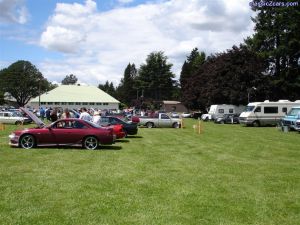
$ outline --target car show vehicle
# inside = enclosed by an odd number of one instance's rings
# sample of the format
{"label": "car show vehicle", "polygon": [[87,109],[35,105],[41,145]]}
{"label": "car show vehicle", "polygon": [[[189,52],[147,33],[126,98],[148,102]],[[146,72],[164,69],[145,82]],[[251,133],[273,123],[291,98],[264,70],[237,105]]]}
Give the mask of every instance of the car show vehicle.
{"label": "car show vehicle", "polygon": [[138,131],[137,123],[129,122],[127,122],[119,118],[111,116],[101,116],[100,123],[102,126],[113,125],[121,124],[123,127],[123,131],[125,132],[125,136],[130,135],[136,135]]}
{"label": "car show vehicle", "polygon": [[219,105],[211,105],[209,110],[207,114],[203,114],[201,117],[201,118],[203,121],[214,120],[218,117],[220,117],[224,115],[225,114],[239,114],[244,111],[246,107],[241,105],[237,106],[238,105],[232,105],[223,104]]}
{"label": "car show vehicle", "polygon": [[286,126],[289,128],[287,129],[296,130],[297,121],[300,120],[300,106],[295,106],[297,107],[292,107],[285,117],[284,116],[281,122],[281,126]]}
{"label": "car show vehicle", "polygon": [[86,121],[72,118],[59,120],[47,126],[35,115],[31,112],[23,108],[19,108],[23,111],[32,118],[32,119],[39,127],[20,130],[15,131],[9,135],[9,145],[17,147],[21,147],[25,149],[30,149],[39,146],[79,146],[88,149],[92,150],[96,149],[100,145],[112,145],[115,141],[116,137],[113,133],[113,129],[105,129],[93,123]]}
{"label": "car show vehicle", "polygon": [[14,124],[18,125],[23,124],[27,124],[31,122],[31,119],[28,118],[23,115],[22,114],[20,111],[1,111],[0,114],[0,123],[7,124]]}
{"label": "car show vehicle", "polygon": [[238,124],[239,122],[239,115],[237,114],[226,114],[221,117],[217,117],[214,122],[220,124]]}
{"label": "car show vehicle", "polygon": [[155,114],[151,117],[140,117],[140,121],[139,125],[144,126],[148,127],[146,128],[161,127],[168,127],[179,128],[181,119],[177,118],[173,118],[168,115],[165,113],[158,113],[156,114]]}
{"label": "car show vehicle", "polygon": [[271,102],[267,100],[263,102],[257,102],[249,103],[246,109],[246,111],[241,113],[239,118],[240,124],[250,125],[254,126],[269,125],[274,125],[278,124],[281,120],[293,107],[300,106],[300,100],[293,102],[286,100],[280,100],[276,102]]}

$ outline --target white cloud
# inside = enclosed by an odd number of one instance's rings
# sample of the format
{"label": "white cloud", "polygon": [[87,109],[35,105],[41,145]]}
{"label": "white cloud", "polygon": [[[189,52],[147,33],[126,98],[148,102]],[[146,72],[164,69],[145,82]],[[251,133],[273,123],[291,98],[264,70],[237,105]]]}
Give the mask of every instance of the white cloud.
{"label": "white cloud", "polygon": [[25,7],[24,0],[0,0],[0,23],[15,23],[24,24],[28,21],[29,15],[27,8]]}
{"label": "white cloud", "polygon": [[154,3],[148,3],[126,8],[120,7],[104,12],[98,12],[96,2],[88,0],[83,4],[57,4],[54,14],[49,19],[47,26],[41,36],[40,44],[48,49],[65,53],[65,62],[58,62],[54,60],[45,62],[40,65],[42,73],[51,80],[59,81],[66,75],[73,73],[83,82],[97,84],[108,80],[118,83],[128,62],[134,63],[138,66],[145,60],[147,55],[153,51],[164,51],[174,65],[173,71],[178,75],[183,62],[193,48],[197,46],[200,51],[204,51],[208,54],[226,50],[242,42],[244,38],[252,34],[253,25],[250,19],[251,11],[247,1],[234,0],[230,1],[222,0],[193,0],[187,1],[181,0],[158,1]]}
{"label": "white cloud", "polygon": [[134,0],[118,0],[118,2],[122,4],[126,4],[134,2]]}

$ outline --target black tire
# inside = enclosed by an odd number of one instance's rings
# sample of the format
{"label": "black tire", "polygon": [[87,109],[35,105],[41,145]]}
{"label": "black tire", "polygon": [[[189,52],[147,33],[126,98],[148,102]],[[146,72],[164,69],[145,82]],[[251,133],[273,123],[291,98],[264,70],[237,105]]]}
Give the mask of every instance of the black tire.
{"label": "black tire", "polygon": [[98,139],[96,137],[92,136],[89,136],[85,138],[83,142],[83,148],[87,149],[88,150],[94,150],[98,147],[99,143]]}
{"label": "black tire", "polygon": [[176,122],[172,124],[172,127],[175,128],[179,128],[180,127],[179,123]]}
{"label": "black tire", "polygon": [[17,121],[16,120],[15,125],[21,125],[22,123],[22,121]]}
{"label": "black tire", "polygon": [[260,122],[258,121],[254,121],[252,124],[253,127],[260,127]]}
{"label": "black tire", "polygon": [[153,128],[154,126],[155,125],[151,122],[147,122],[146,125],[147,128]]}
{"label": "black tire", "polygon": [[36,143],[34,136],[29,134],[24,134],[26,135],[21,136],[19,143],[20,147],[24,148],[25,149],[30,149],[35,147]]}

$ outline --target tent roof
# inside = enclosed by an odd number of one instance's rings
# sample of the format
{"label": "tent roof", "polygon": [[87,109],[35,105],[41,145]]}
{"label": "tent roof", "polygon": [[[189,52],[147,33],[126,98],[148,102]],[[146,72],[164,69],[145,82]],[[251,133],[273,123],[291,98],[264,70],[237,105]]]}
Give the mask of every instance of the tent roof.
{"label": "tent roof", "polygon": [[[66,85],[61,85],[56,88],[48,92],[41,95],[40,97],[40,101],[43,102],[93,102],[116,103],[120,103],[120,102],[105,92],[98,88],[94,86],[88,86]],[[37,102],[39,101],[39,97],[37,97],[33,99],[29,102]]]}

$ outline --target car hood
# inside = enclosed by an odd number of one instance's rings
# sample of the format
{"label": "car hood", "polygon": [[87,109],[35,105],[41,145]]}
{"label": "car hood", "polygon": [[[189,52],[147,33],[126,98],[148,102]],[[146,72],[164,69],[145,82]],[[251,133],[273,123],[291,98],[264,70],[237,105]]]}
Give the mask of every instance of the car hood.
{"label": "car hood", "polygon": [[45,123],[40,119],[32,112],[22,107],[20,107],[20,110],[28,115],[38,126],[39,127],[41,128],[45,126]]}

